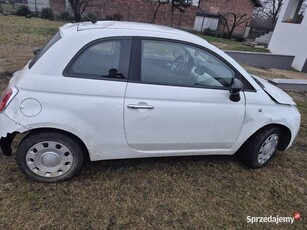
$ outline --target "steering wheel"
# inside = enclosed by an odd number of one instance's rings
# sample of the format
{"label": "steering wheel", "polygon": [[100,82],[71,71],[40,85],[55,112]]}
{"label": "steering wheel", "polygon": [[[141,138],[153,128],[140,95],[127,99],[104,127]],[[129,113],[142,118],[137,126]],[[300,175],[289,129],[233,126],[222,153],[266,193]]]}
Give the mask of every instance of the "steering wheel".
{"label": "steering wheel", "polygon": [[173,62],[169,64],[170,68],[168,74],[169,76],[173,76],[174,74],[178,73],[183,70],[185,62],[185,59],[183,55],[181,55],[177,57]]}

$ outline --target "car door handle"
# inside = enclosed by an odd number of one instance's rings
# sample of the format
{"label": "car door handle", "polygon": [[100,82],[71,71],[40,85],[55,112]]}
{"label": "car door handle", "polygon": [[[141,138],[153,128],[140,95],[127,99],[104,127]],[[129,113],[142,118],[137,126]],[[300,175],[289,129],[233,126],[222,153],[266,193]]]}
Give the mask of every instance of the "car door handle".
{"label": "car door handle", "polygon": [[145,103],[141,103],[137,104],[131,104],[127,105],[128,108],[133,109],[154,109],[154,106],[153,105],[149,105]]}

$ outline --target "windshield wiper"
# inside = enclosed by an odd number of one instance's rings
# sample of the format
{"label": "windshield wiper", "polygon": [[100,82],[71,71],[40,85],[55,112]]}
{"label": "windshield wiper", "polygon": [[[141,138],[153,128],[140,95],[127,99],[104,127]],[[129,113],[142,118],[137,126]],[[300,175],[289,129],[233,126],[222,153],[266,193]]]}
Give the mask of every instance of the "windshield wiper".
{"label": "windshield wiper", "polygon": [[256,82],[262,89],[265,89],[265,87],[259,80],[252,76],[252,77]]}

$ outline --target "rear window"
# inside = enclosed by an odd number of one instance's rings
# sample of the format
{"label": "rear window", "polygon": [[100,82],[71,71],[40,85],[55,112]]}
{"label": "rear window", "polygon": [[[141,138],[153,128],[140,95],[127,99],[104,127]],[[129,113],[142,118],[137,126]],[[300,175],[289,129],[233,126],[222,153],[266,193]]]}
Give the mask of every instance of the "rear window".
{"label": "rear window", "polygon": [[39,52],[31,61],[29,65],[29,69],[42,57],[44,53],[58,41],[61,39],[61,36],[59,32],[57,32],[46,44]]}

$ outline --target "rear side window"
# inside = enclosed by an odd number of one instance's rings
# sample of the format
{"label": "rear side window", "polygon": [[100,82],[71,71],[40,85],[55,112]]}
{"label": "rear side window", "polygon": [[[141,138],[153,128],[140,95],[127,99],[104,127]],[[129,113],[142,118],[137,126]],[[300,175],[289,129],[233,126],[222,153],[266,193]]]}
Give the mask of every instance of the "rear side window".
{"label": "rear side window", "polygon": [[111,69],[119,71],[119,64],[121,45],[120,41],[110,41],[108,42],[104,42],[96,44],[90,47],[81,54],[72,65],[69,71],[69,73],[75,74],[86,75],[108,76]]}
{"label": "rear side window", "polygon": [[55,43],[61,39],[61,36],[59,32],[55,34],[46,44],[39,52],[31,61],[29,65],[29,69],[39,60],[48,49],[52,47]]}
{"label": "rear side window", "polygon": [[71,62],[64,72],[64,75],[69,77],[90,78],[101,79],[105,78],[118,79],[127,79],[128,64],[129,65],[130,52],[131,40],[123,40],[119,39],[115,40],[97,41],[87,46],[81,50]]}

